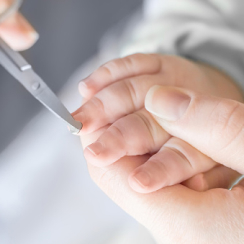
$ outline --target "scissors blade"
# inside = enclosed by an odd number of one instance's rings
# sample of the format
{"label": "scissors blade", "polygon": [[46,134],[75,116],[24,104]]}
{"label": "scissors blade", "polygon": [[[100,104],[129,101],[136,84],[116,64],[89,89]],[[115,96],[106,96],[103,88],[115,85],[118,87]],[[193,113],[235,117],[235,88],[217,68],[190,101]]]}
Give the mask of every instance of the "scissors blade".
{"label": "scissors blade", "polygon": [[74,134],[78,134],[82,127],[82,124],[79,122],[74,120],[73,118],[66,108],[57,97],[46,84],[33,70],[31,66],[19,53],[14,51],[0,38],[0,62],[3,67],[24,86],[29,92],[47,108],[54,114],[68,124],[70,131]]}
{"label": "scissors blade", "polygon": [[79,122],[73,119],[73,118],[66,108],[60,101],[52,91],[49,87],[46,86],[44,89],[41,90],[43,91],[34,97],[38,100],[48,109],[59,118],[68,124],[70,131],[74,134],[78,134],[80,131],[82,127],[82,124]]}

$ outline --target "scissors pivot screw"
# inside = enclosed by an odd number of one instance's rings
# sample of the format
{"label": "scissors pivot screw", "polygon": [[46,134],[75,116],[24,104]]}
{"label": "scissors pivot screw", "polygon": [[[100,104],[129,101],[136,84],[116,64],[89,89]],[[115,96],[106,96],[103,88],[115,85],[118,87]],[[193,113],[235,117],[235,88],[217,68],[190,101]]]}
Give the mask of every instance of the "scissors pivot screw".
{"label": "scissors pivot screw", "polygon": [[33,84],[32,87],[33,90],[37,90],[40,86],[40,83],[37,82]]}

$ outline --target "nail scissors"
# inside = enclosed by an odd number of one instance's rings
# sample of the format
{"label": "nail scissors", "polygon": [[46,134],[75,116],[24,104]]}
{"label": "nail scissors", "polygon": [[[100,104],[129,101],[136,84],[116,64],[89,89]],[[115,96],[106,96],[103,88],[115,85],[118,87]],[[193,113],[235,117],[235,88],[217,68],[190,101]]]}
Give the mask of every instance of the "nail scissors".
{"label": "nail scissors", "polygon": [[34,71],[29,63],[17,52],[12,49],[0,38],[0,64],[16,79],[38,100],[48,109],[55,115],[62,120],[69,126],[70,132],[77,135],[82,128],[82,124],[74,119],[65,107],[57,97],[47,85]]}

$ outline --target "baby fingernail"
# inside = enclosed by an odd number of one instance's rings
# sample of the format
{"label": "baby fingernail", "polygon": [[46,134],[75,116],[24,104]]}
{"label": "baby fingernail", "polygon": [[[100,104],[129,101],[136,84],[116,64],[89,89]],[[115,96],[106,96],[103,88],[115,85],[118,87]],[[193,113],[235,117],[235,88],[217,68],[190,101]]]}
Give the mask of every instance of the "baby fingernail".
{"label": "baby fingernail", "polygon": [[141,171],[137,173],[133,176],[134,179],[137,183],[138,184],[143,188],[147,187],[150,183],[151,181],[150,176],[145,172]]}
{"label": "baby fingernail", "polygon": [[30,23],[22,14],[18,13],[9,18],[9,22],[12,17],[12,20],[14,24],[18,24],[19,26],[22,30],[23,31],[28,34],[29,38],[34,42],[38,40],[39,39],[39,35],[32,25]]}
{"label": "baby fingernail", "polygon": [[88,88],[88,87],[85,81],[81,81],[81,83],[80,81],[78,87],[79,93],[80,93],[82,97],[84,97],[88,96],[89,93]]}
{"label": "baby fingernail", "polygon": [[96,142],[92,144],[87,147],[87,148],[94,156],[98,156],[104,149],[103,145],[99,142]]}
{"label": "baby fingernail", "polygon": [[82,81],[80,81],[79,84],[79,90],[86,90],[87,89],[87,85],[86,82]]}

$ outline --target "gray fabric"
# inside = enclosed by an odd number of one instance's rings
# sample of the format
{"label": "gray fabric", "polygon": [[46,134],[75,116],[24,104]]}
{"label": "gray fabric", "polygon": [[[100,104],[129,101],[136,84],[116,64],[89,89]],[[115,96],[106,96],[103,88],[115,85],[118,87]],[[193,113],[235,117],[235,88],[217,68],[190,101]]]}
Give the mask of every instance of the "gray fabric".
{"label": "gray fabric", "polygon": [[122,50],[122,55],[126,55],[138,52],[142,52],[146,53],[157,52],[167,54],[173,54],[182,56],[207,63],[218,68],[230,76],[240,87],[244,92],[244,36],[243,13],[244,4],[243,0],[207,0],[209,1],[201,0],[145,0],[144,14],[145,18],[134,30],[129,40]]}

